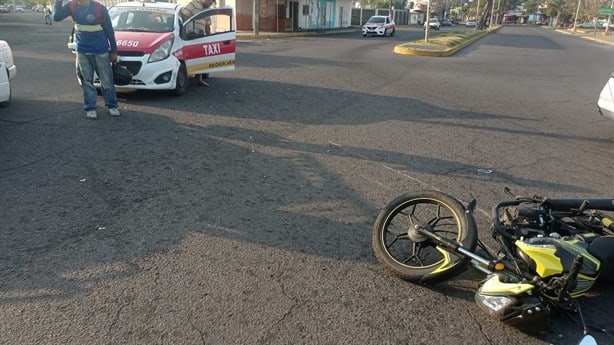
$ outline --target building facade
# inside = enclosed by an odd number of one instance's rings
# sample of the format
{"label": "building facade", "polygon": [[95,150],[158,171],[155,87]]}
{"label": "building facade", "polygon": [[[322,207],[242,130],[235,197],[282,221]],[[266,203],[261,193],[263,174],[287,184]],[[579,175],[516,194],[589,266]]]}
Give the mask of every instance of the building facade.
{"label": "building facade", "polygon": [[[355,4],[356,0],[216,0],[216,7],[231,6],[235,11],[237,31],[254,31],[254,13],[258,14],[259,31],[270,32],[303,31],[351,27],[351,11]],[[131,0],[96,0],[109,7],[117,3]],[[166,1],[185,5],[191,0],[156,0],[160,1]]]}
{"label": "building facade", "polygon": [[259,31],[277,32],[290,31],[301,31],[351,27],[351,10],[354,5],[355,0],[217,0],[217,6],[230,6],[234,8],[236,13],[237,31],[254,31],[254,13],[258,14]]}

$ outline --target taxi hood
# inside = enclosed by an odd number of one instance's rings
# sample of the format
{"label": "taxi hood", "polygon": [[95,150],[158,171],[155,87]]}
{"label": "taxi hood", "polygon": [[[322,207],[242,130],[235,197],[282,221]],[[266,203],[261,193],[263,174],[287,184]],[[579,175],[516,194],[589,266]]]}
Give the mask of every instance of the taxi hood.
{"label": "taxi hood", "polygon": [[118,51],[123,52],[142,52],[146,54],[150,54],[162,43],[170,39],[173,39],[174,35],[172,32],[165,33],[153,32],[118,31],[115,31],[115,35]]}

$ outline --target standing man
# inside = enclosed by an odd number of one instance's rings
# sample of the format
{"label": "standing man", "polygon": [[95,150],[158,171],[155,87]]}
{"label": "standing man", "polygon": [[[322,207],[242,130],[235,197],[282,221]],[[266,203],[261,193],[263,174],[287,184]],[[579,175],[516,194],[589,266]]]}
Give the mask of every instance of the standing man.
{"label": "standing man", "polygon": [[111,116],[120,116],[111,65],[117,62],[117,48],[115,36],[107,8],[93,0],[71,0],[64,5],[61,0],[56,0],[53,19],[58,22],[71,15],[74,23],[76,50],[76,73],[81,82],[84,96],[84,108],[87,118],[97,119],[97,91],[93,84],[94,72],[98,75],[101,83],[101,91],[105,104]]}
{"label": "standing man", "polygon": [[[215,0],[192,0],[185,6],[181,8],[180,13],[183,20],[184,21],[191,17],[202,10],[210,8],[212,4],[216,2]],[[194,29],[196,33],[202,36],[210,35],[211,20],[207,16],[207,18],[195,21],[195,25]],[[210,86],[204,79],[206,75],[200,74],[196,75],[197,83],[200,86]]]}
{"label": "standing man", "polygon": [[44,18],[45,24],[52,25],[51,12],[51,8],[50,10],[49,6],[45,5],[44,8]]}

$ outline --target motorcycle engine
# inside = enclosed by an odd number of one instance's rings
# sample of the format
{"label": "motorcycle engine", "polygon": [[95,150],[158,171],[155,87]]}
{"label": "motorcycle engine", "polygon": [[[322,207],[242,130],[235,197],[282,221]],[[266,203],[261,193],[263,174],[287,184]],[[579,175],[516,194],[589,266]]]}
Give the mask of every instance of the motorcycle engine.
{"label": "motorcycle engine", "polygon": [[537,204],[532,202],[524,202],[518,205],[506,207],[503,213],[500,217],[500,222],[509,228],[514,228],[519,230],[521,236],[532,236],[545,235],[545,228],[547,223],[548,215],[546,210]]}

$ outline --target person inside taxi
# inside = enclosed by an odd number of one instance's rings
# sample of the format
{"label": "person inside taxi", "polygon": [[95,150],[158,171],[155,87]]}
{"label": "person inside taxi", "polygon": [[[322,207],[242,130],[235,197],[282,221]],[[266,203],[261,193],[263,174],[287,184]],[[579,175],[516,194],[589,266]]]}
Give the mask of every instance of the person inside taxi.
{"label": "person inside taxi", "polygon": [[[185,21],[197,13],[203,10],[211,7],[216,1],[214,0],[192,0],[185,6],[179,11],[184,22]],[[200,36],[211,35],[211,21],[209,17],[197,20],[196,20],[194,24],[194,33]],[[199,86],[204,86],[206,87],[211,86],[204,80],[207,74],[197,74],[195,77]]]}
{"label": "person inside taxi", "polygon": [[115,35],[107,8],[103,5],[90,0],[71,0],[64,4],[62,0],[56,0],[53,17],[54,21],[58,22],[69,16],[73,18],[76,48],[76,73],[81,82],[84,99],[84,108],[87,118],[97,119],[97,91],[93,84],[94,72],[100,77],[101,91],[105,104],[111,116],[120,116],[111,65],[117,62],[117,48]]}

